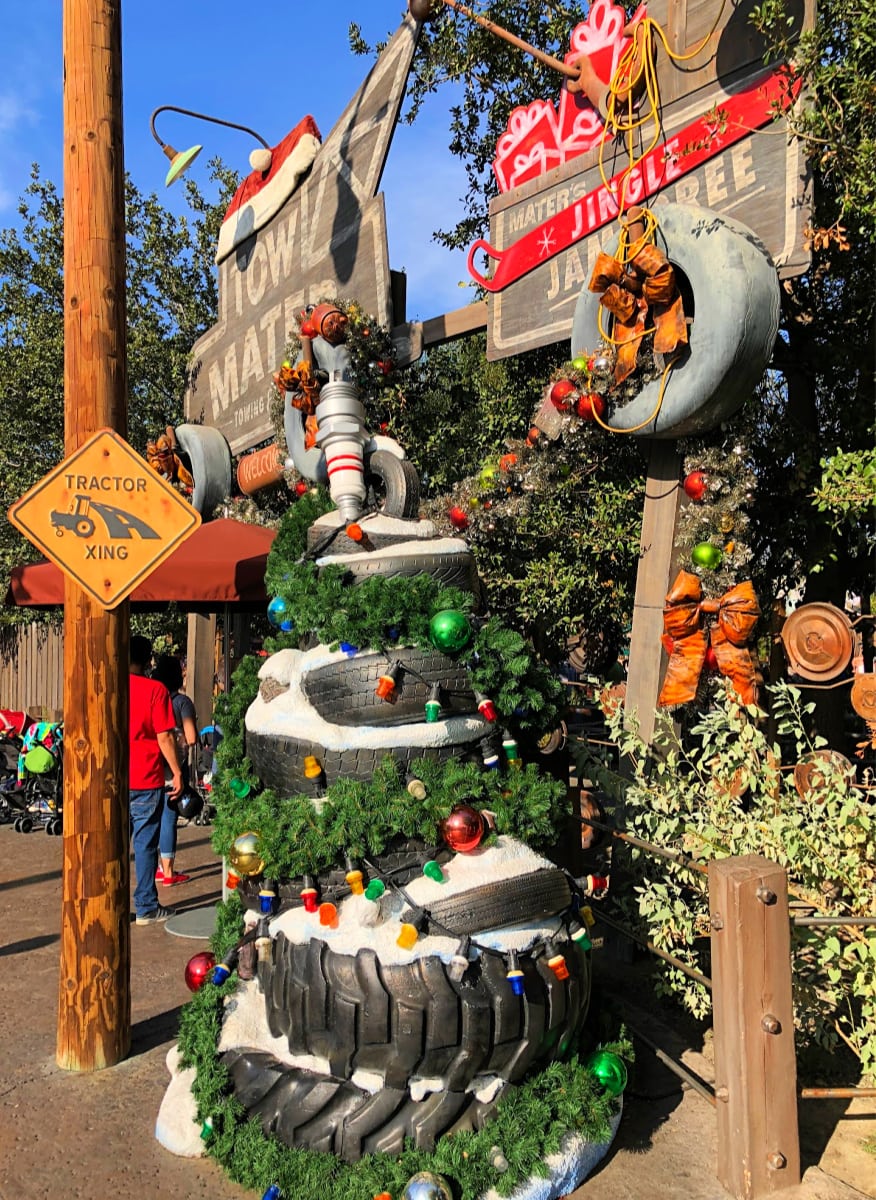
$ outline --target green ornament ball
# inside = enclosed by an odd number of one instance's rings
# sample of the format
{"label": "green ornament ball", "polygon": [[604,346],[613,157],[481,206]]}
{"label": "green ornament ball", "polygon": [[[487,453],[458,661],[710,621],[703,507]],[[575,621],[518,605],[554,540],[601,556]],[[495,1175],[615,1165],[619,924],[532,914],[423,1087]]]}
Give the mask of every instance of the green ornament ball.
{"label": "green ornament ball", "polygon": [[715,569],[721,564],[723,557],[722,551],[716,546],[709,542],[701,542],[694,546],[691,552],[691,560],[696,565],[711,570]]}
{"label": "green ornament ball", "polygon": [[468,618],[465,613],[458,610],[447,609],[440,611],[433,616],[430,622],[429,633],[430,640],[435,648],[447,653],[452,653],[463,649],[470,641],[472,634],[472,629]]}
{"label": "green ornament ball", "polygon": [[580,356],[572,359],[572,365],[575,370],[580,371],[586,371],[588,367],[587,358]]}
{"label": "green ornament ball", "polygon": [[451,1189],[447,1181],[443,1176],[426,1171],[416,1173],[411,1177],[405,1187],[403,1194],[403,1200],[453,1200]]}
{"label": "green ornament ball", "polygon": [[618,1096],[623,1092],[627,1084],[627,1069],[622,1059],[615,1053],[605,1050],[597,1050],[590,1054],[584,1062],[584,1067],[605,1089],[611,1096]]}

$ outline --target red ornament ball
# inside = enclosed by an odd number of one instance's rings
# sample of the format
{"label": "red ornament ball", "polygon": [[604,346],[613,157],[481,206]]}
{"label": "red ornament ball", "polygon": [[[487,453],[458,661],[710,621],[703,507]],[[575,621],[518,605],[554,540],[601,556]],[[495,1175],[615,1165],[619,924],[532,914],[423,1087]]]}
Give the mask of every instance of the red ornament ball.
{"label": "red ornament ball", "polygon": [[297,496],[300,497],[306,494],[309,489],[307,483],[302,480],[300,480],[295,483],[294,489]]}
{"label": "red ornament ball", "polygon": [[711,645],[707,647],[705,656],[704,663],[706,669],[713,672],[718,670],[718,660],[714,650]]}
{"label": "red ornament ball", "polygon": [[453,809],[447,818],[440,822],[440,832],[443,839],[450,849],[458,853],[468,853],[476,849],[484,837],[486,829],[484,819],[479,811],[469,805],[460,805]]}
{"label": "red ornament ball", "polygon": [[469,523],[468,517],[465,511],[458,506],[450,507],[448,514],[450,522],[455,529],[464,530],[468,527]]}
{"label": "red ornament ball", "polygon": [[313,338],[317,336],[317,330],[312,321],[309,313],[302,313],[299,327],[300,333],[302,337]]}
{"label": "red ornament ball", "polygon": [[565,379],[561,379],[552,386],[550,393],[550,402],[560,411],[568,411],[570,406],[570,398],[576,391],[575,384],[569,380]]}
{"label": "red ornament ball", "polygon": [[575,410],[578,417],[584,420],[590,421],[603,417],[606,407],[605,401],[602,396],[595,392],[591,392],[580,396],[576,403]]}
{"label": "red ornament ball", "polygon": [[213,953],[205,950],[194,955],[187,963],[185,969],[185,982],[190,991],[197,992],[209,976],[216,964],[216,959]]}
{"label": "red ornament ball", "polygon": [[697,502],[701,501],[705,496],[707,489],[707,479],[705,473],[701,470],[697,470],[686,476],[682,485],[684,491],[692,501]]}

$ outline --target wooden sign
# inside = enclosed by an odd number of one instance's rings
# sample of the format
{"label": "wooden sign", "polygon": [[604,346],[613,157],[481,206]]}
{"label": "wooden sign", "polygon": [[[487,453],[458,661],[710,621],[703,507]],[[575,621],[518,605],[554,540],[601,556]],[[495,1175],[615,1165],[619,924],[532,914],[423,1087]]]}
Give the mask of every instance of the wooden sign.
{"label": "wooden sign", "polygon": [[103,428],[42,479],[8,510],[9,519],[26,537],[100,605],[111,610],[123,600],[201,524],[200,514],[113,430]]}
{"label": "wooden sign", "polygon": [[384,203],[377,191],[402,101],[420,25],[407,16],[320,149],[307,176],[270,220],[241,242],[219,263],[219,322],[195,344],[186,405],[187,418],[217,427],[225,436],[233,454],[239,454],[271,436],[273,429],[269,414],[271,378],[283,360],[287,339],[303,306],[325,297],[352,298],[386,327],[393,324]]}
{"label": "wooden sign", "polygon": [[[808,172],[797,142],[788,138],[786,123],[774,114],[790,101],[780,69],[764,69],[763,49],[747,20],[750,2],[726,11],[714,0],[697,7],[656,0],[647,13],[662,27],[675,60],[658,40],[656,54],[659,95],[659,131],[649,127],[640,108],[632,173],[628,146],[593,136],[602,115],[582,96],[572,98],[564,85],[556,108],[541,100],[515,113],[497,147],[496,173],[501,186],[522,178],[527,181],[501,193],[490,205],[490,239],[476,242],[469,254],[469,272],[489,293],[487,358],[497,359],[569,338],[577,296],[589,281],[598,252],[617,245],[618,187],[626,186],[626,204],[647,204],[659,219],[660,203],[691,203],[727,214],[753,229],[771,253],[782,278],[801,273],[809,265],[802,232],[808,215]],[[597,0],[590,13],[597,31],[578,26],[572,33],[571,44],[605,41],[602,53],[609,53],[609,33],[620,44],[622,23],[609,20],[616,15],[611,0]],[[811,19],[811,0],[797,14],[798,27]]]}

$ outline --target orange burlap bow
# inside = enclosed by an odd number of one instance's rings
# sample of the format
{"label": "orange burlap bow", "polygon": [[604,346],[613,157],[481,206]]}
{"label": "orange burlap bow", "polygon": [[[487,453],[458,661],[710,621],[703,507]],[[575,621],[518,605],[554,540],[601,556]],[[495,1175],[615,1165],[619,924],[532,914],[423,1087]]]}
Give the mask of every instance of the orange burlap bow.
{"label": "orange burlap bow", "polygon": [[320,386],[308,361],[302,361],[293,366],[284,363],[278,372],[274,373],[273,380],[278,390],[287,394],[291,405],[308,415],[313,413],[318,402]]}
{"label": "orange burlap bow", "polygon": [[601,293],[600,302],[615,318],[611,337],[618,347],[614,378],[619,384],[635,369],[639,345],[646,332],[649,313],[653,324],[654,336],[653,348],[655,353],[670,354],[682,343],[687,343],[688,337],[682,301],[677,285],[674,270],[663,252],[655,244],[644,244],[628,265],[602,252],[598,255],[589,285],[589,291]]}
{"label": "orange burlap bow", "polygon": [[[728,678],[744,704],[757,703],[757,687],[752,656],[746,647],[760,616],[760,607],[751,581],[742,581],[716,600],[703,600],[700,579],[691,573],[681,570],[665,599],[663,643],[670,652],[669,662],[657,704],[665,708],[694,700],[707,649],[711,642],[720,673]],[[716,614],[716,620],[709,628],[705,624],[705,616]]]}

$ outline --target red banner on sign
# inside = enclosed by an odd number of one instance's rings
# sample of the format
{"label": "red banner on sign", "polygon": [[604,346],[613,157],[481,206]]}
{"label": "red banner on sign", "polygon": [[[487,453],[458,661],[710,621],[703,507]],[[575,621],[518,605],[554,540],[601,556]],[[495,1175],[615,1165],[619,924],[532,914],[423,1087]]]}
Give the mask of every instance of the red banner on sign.
{"label": "red banner on sign", "polygon": [[[791,82],[786,69],[780,68],[758,79],[658,145],[633,166],[624,169],[550,219],[537,226],[504,250],[497,250],[482,238],[475,241],[468,252],[468,271],[475,281],[488,291],[499,292],[535,268],[616,219],[622,209],[642,204],[671,182],[687,174],[766,124],[793,101],[799,87]],[[481,250],[495,263],[491,276],[482,275],[474,266],[474,256]]]}

